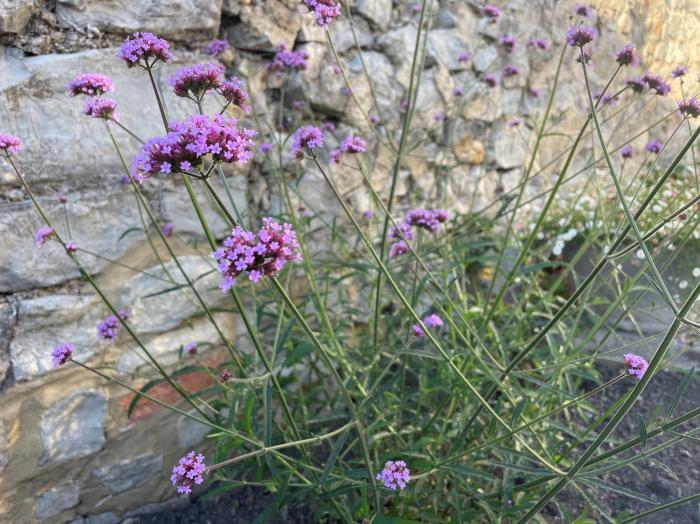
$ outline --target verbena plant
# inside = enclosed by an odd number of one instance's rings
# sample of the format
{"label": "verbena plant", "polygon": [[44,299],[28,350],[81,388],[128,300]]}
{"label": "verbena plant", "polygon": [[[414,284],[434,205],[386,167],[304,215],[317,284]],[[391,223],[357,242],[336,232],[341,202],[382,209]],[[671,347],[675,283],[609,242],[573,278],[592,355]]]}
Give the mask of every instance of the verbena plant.
{"label": "verbena plant", "polygon": [[[556,501],[562,490],[573,488],[602,519],[613,519],[595,500],[597,490],[610,489],[649,502],[648,496],[597,479],[604,473],[632,465],[693,434],[675,430],[700,414],[700,407],[681,415],[674,412],[693,372],[687,374],[664,417],[640,421],[640,437],[620,442],[611,435],[657,372],[669,361],[668,351],[681,326],[699,327],[688,314],[700,292],[700,281],[669,289],[661,274],[683,247],[696,238],[698,178],[692,146],[700,132],[689,121],[700,115],[700,101],[684,97],[677,109],[630,137],[619,138],[614,129],[655,95],[666,96],[671,86],[655,74],[619,83],[620,71],[638,64],[635,49],[625,45],[614,58],[618,69],[594,97],[587,70],[597,31],[584,24],[588,9],[581,6],[560,50],[558,66],[544,111],[531,122],[536,131],[520,181],[479,210],[464,215],[432,206],[433,200],[407,212],[395,193],[402,164],[431,134],[412,125],[432,20],[432,0],[423,0],[416,12],[418,30],[412,56],[410,84],[398,124],[384,120],[363,60],[371,100],[360,100],[329,32],[326,36],[348,96],[366,120],[365,137],[349,135],[331,152],[332,127],[318,128],[307,102],[289,114],[284,105],[287,76],[307,67],[308,54],[281,47],[266,73],[277,78],[278,114],[259,115],[242,79],[224,79],[224,69],[215,63],[184,67],[168,82],[176,95],[191,99],[193,117],[170,123],[153,71],[171,58],[168,42],[145,32],[127,38],[118,56],[151,86],[167,134],[144,142],[117,115],[110,78],[95,73],[81,74],[69,86],[72,95],[86,96],[84,114],[103,120],[139,209],[143,231],[173,293],[186,293],[218,334],[226,359],[215,367],[202,358],[195,341],[182,341],[177,366],[163,366],[131,327],[128,311],[121,311],[81,264],[85,253],[67,226],[41,208],[21,170],[21,140],[0,134],[0,147],[46,225],[37,232],[37,244],[56,240],[111,313],[98,327],[99,337],[110,341],[123,337],[133,343],[160,378],[145,384],[130,384],[115,371],[85,363],[69,341],[61,341],[52,354],[55,366],[72,363],[136,393],[131,408],[147,399],[209,427],[210,444],[185,456],[173,469],[172,482],[181,494],[206,481],[214,484],[208,495],[242,486],[260,486],[275,494],[274,502],[259,518],[260,522],[290,506],[310,506],[319,520],[386,522],[523,522],[539,518],[546,507],[567,522],[586,521]],[[177,257],[170,238],[179,225],[161,224],[141,191],[151,177],[179,177],[199,219],[206,243],[192,244],[220,275],[225,304],[211,305]],[[675,317],[649,362],[629,351],[618,375],[603,383],[594,365],[619,322],[634,317],[634,305],[649,289],[660,295]],[[546,164],[540,160],[540,147],[555,131],[553,108],[564,60],[578,59],[587,108],[578,133]],[[258,153],[281,205],[275,217],[264,217],[236,208],[222,165],[247,163]],[[342,211],[340,217],[314,212],[299,186],[309,172],[319,175]],[[632,141],[673,121],[677,126],[667,141],[647,144],[647,157],[630,175]],[[367,140],[393,157],[389,190],[373,186]],[[350,204],[335,170],[338,166],[357,175],[372,204],[368,210]],[[216,238],[193,187],[200,184],[232,231],[226,238]],[[340,15],[350,17],[348,8],[332,0],[304,0],[324,30]],[[230,339],[215,313],[239,314],[253,351],[245,351]],[[602,413],[590,400],[624,379],[629,390]],[[199,370],[212,376],[212,386],[198,392],[186,391],[177,377]],[[144,145],[130,165],[113,131],[116,127]],[[182,398],[171,405],[148,393],[155,384],[167,382]],[[615,515],[624,523],[700,497],[695,495],[652,507],[642,515]],[[508,65],[500,73],[488,72],[479,80],[492,87],[519,71]],[[503,16],[494,5],[480,9],[488,24]],[[521,43],[506,34],[499,41],[506,54]],[[436,124],[450,131],[451,112],[435,115]],[[668,438],[642,455],[636,453],[657,435]],[[536,37],[528,43],[536,51],[549,49],[550,42]],[[459,85],[454,92],[454,112],[468,95]],[[655,162],[662,150],[673,158],[662,171]],[[588,158],[579,149],[585,138],[597,144]],[[575,264],[593,256],[592,268],[581,275]],[[209,48],[213,55],[225,51],[228,43],[216,40]],[[633,272],[623,269],[621,261],[638,260]],[[457,164],[437,167],[443,174],[459,168]],[[236,107],[243,120],[223,116]],[[546,176],[554,183],[534,194]],[[210,181],[218,177],[221,194]],[[470,61],[465,49],[458,61]]]}

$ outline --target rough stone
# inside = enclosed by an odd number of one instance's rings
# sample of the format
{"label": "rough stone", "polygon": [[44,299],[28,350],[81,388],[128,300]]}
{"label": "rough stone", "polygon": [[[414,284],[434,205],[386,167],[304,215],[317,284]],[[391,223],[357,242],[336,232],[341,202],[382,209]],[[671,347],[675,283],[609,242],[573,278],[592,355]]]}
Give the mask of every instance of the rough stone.
{"label": "rough stone", "polygon": [[28,23],[35,9],[35,0],[0,0],[0,34],[5,33],[21,33]]}
{"label": "rough stone", "polygon": [[471,50],[460,29],[437,29],[430,32],[428,42],[428,48],[427,52],[439,63],[451,70],[457,70],[466,69],[470,67],[469,63],[459,63],[459,57],[460,53]]}
{"label": "rough stone", "polygon": [[8,463],[8,437],[7,430],[5,426],[4,420],[0,419],[0,473],[4,470]]}
{"label": "rough stone", "polygon": [[[329,29],[335,46],[338,53],[344,53],[351,49],[356,48],[356,42],[352,32],[352,28],[347,18],[341,18],[333,23]],[[374,42],[374,37],[366,21],[360,18],[355,18],[353,24],[357,37],[357,41],[361,48],[366,48],[371,47]]]}
{"label": "rough stone", "polygon": [[501,169],[509,169],[522,166],[527,152],[527,129],[523,130],[521,126],[510,129],[502,129],[494,134],[493,141],[494,160],[497,166]]}
{"label": "rough stone", "polygon": [[498,51],[495,46],[487,46],[476,51],[471,59],[475,70],[482,73],[487,72],[492,72],[496,70],[498,65]]}
{"label": "rough stone", "polygon": [[9,371],[11,363],[9,348],[10,342],[12,338],[17,314],[16,301],[12,300],[5,302],[0,302],[0,384],[3,382]]}
{"label": "rough stone", "polygon": [[237,48],[245,50],[264,51],[275,51],[280,44],[284,44],[292,49],[302,23],[302,18],[296,9],[289,7],[279,0],[265,0],[252,4],[247,3],[238,5],[235,14],[240,18],[240,22],[229,26],[226,31],[227,38]]}
{"label": "rough stone", "polygon": [[96,325],[104,314],[104,309],[98,307],[99,301],[95,295],[74,295],[60,294],[19,300],[18,309],[18,321],[14,337],[10,345],[10,352],[15,380],[22,381],[36,378],[52,370],[51,348],[64,341],[71,341],[75,346],[75,357],[85,362],[94,354],[98,347],[98,341],[96,335]]}
{"label": "rough stone", "polygon": [[[16,291],[52,285],[77,277],[79,273],[58,243],[51,241],[41,247],[34,244],[35,231],[43,224],[37,212],[30,202],[17,203],[0,203],[0,245],[13,248],[0,250],[0,292]],[[80,247],[112,259],[120,257],[142,235],[133,233],[120,238],[126,230],[140,225],[133,197],[122,191],[109,193],[103,191],[69,195],[67,204],[71,233]],[[55,199],[40,199],[40,203],[49,216],[56,220],[55,227],[64,238],[68,237],[64,223],[62,206]],[[99,272],[107,266],[107,261],[85,254],[78,254],[88,273]]]}
{"label": "rough stone", "polygon": [[100,450],[105,443],[104,426],[107,413],[107,400],[102,392],[94,390],[84,390],[76,392],[54,404],[42,414],[40,425],[40,436],[44,454],[41,462],[58,463],[92,454]]}
{"label": "rough stone", "polygon": [[392,0],[357,0],[356,5],[357,12],[371,22],[381,30],[385,30],[388,26],[391,20],[392,8]]}
{"label": "rough stone", "polygon": [[465,162],[471,164],[480,164],[484,162],[485,152],[484,144],[469,133],[464,136],[464,137],[459,143],[454,146],[454,153],[457,159],[461,162]]}
{"label": "rough stone", "polygon": [[43,493],[38,499],[37,504],[36,515],[38,520],[45,520],[57,515],[66,510],[77,506],[80,501],[80,490],[78,482],[70,482],[53,488]]}
{"label": "rough stone", "polygon": [[[179,446],[184,449],[189,449],[198,445],[210,430],[209,426],[198,422],[188,417],[182,416],[178,418],[176,426],[177,437]],[[190,410],[189,415],[197,416],[196,410]]]}
{"label": "rough stone", "polygon": [[220,25],[222,0],[169,0],[165,2],[158,0],[103,0],[99,1],[83,0],[57,0],[56,15],[62,26],[83,28],[92,27],[102,31],[122,33],[132,33],[138,31],[150,31],[162,37],[182,39],[191,38],[200,40],[216,36]]}
{"label": "rough stone", "polygon": [[407,89],[410,80],[411,60],[406,57],[412,54],[415,44],[417,33],[416,26],[409,24],[387,32],[383,34],[378,38],[377,42],[382,51],[384,52],[396,69],[396,79]]}
{"label": "rough stone", "polygon": [[93,475],[106,487],[113,493],[118,493],[132,489],[160,472],[163,464],[163,456],[148,452],[118,462],[113,464],[102,466],[93,470]]}
{"label": "rough stone", "polygon": [[123,521],[120,517],[111,512],[108,512],[95,515],[91,515],[73,520],[70,524],[118,524]]}

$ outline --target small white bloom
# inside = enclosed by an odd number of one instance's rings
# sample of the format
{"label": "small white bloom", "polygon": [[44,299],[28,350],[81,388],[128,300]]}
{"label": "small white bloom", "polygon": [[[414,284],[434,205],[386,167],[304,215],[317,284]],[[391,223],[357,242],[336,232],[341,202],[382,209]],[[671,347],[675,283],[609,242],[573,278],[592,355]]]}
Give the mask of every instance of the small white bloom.
{"label": "small white bloom", "polygon": [[678,283],[679,289],[686,289],[688,286],[688,282],[685,280],[683,280]]}
{"label": "small white bloom", "polygon": [[644,259],[645,257],[645,255],[642,249],[640,249],[636,251],[635,256],[639,259]]}
{"label": "small white bloom", "polygon": [[693,277],[698,278],[700,277],[700,267],[695,267],[692,271],[692,273]]}

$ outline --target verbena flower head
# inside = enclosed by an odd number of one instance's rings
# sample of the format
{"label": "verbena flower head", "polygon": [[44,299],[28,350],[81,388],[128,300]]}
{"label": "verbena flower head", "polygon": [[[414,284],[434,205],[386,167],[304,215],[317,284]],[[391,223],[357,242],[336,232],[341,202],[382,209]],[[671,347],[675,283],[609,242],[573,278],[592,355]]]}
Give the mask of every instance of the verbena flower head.
{"label": "verbena flower head", "polygon": [[651,140],[645,147],[646,150],[651,153],[658,154],[662,151],[663,147],[663,143],[661,141],[657,140]]}
{"label": "verbena flower head", "polygon": [[198,352],[198,346],[196,342],[191,342],[187,344],[186,344],[183,349],[186,354],[190,355],[196,355]]}
{"label": "verbena flower head", "polygon": [[481,9],[481,14],[489,19],[489,23],[493,24],[497,21],[501,14],[501,10],[497,6],[490,4],[485,4]]}
{"label": "verbena flower head", "polygon": [[272,61],[267,66],[267,70],[282,72],[288,70],[307,70],[309,54],[304,50],[294,51],[290,51],[285,43],[278,46],[279,51],[275,55]]}
{"label": "verbena flower head", "polygon": [[407,243],[403,240],[399,240],[395,242],[390,246],[389,257],[396,257],[408,253],[410,249]]}
{"label": "verbena flower head", "polygon": [[153,138],[144,145],[141,153],[135,157],[132,168],[135,177],[146,178],[159,173],[181,172],[200,167],[206,156],[216,163],[233,163],[246,164],[253,156],[255,130],[237,127],[238,119],[217,115],[213,117],[202,115],[192,115],[186,121],[170,124],[171,131],[166,136]]}
{"label": "verbena flower head", "polygon": [[655,91],[657,95],[664,96],[668,95],[670,91],[671,87],[667,82],[665,82],[661,76],[650,72],[648,72],[643,75],[642,79],[649,88],[650,89]]}
{"label": "verbena flower head", "polygon": [[0,151],[3,151],[7,153],[16,153],[20,151],[22,147],[22,141],[17,137],[12,135],[0,133]]}
{"label": "verbena flower head", "polygon": [[514,117],[508,121],[507,126],[509,128],[514,128],[520,126],[523,122],[524,121],[520,118],[518,117]]}
{"label": "verbena flower head", "polygon": [[300,128],[292,135],[292,156],[298,159],[302,159],[307,148],[312,150],[318,148],[323,147],[323,133],[319,128],[308,125]]}
{"label": "verbena flower head", "polygon": [[616,62],[622,66],[635,66],[639,64],[639,58],[635,47],[629,44],[625,44],[616,54]]}
{"label": "verbena flower head", "polygon": [[342,14],[341,4],[336,0],[304,0],[305,4],[313,14],[319,26],[325,29],[337,18]]}
{"label": "verbena flower head", "polygon": [[66,241],[65,248],[69,253],[73,253],[77,252],[78,248],[78,246],[76,242],[72,240],[71,240],[67,242]]}
{"label": "verbena flower head", "polygon": [[583,47],[580,54],[577,54],[576,58],[574,59],[579,63],[584,63],[587,65],[591,65],[592,53],[590,49],[586,47]]}
{"label": "verbena flower head", "polygon": [[544,50],[548,50],[550,47],[550,41],[544,38],[531,38],[527,44],[531,47],[535,47]]}
{"label": "verbena flower head", "polygon": [[58,368],[70,360],[74,351],[74,345],[69,342],[60,344],[53,349],[51,354],[53,366],[54,368]]}
{"label": "verbena flower head", "polygon": [[74,96],[81,95],[98,96],[113,90],[113,86],[111,78],[106,75],[98,73],[81,73],[68,83],[69,95]]}
{"label": "verbena flower head", "polygon": [[273,150],[273,144],[268,142],[264,142],[260,144],[259,149],[261,153],[265,154]]}
{"label": "verbena flower head", "polygon": [[424,229],[434,233],[438,231],[441,224],[447,221],[449,217],[449,213],[444,209],[428,209],[418,208],[409,211],[406,215],[404,223],[408,225]]}
{"label": "verbena flower head", "polygon": [[164,39],[160,38],[153,34],[148,32],[136,32],[124,41],[117,56],[126,62],[129,67],[140,66],[146,68],[152,67],[157,61],[168,62],[172,57],[169,47],[169,43]]}
{"label": "verbena flower head", "polygon": [[247,91],[242,86],[242,81],[238,78],[234,76],[229,80],[224,81],[219,84],[218,89],[219,94],[230,104],[232,104],[242,109],[246,114],[250,113],[251,109],[248,103],[249,95]]}
{"label": "verbena flower head", "polygon": [[573,47],[581,47],[593,41],[597,36],[597,31],[592,27],[581,24],[569,28],[566,39],[568,44]]}
{"label": "verbena flower head", "polygon": [[453,96],[458,97],[460,97],[464,95],[464,90],[462,87],[458,86],[454,87],[452,92]]}
{"label": "verbena flower head", "polygon": [[[117,337],[121,329],[121,324],[119,319],[116,315],[111,315],[98,324],[97,329],[98,337],[106,341],[113,342]],[[128,313],[122,309],[119,313],[119,317],[123,320],[128,320]]]}
{"label": "verbena flower head", "polygon": [[673,78],[680,78],[684,76],[688,73],[688,67],[683,65],[679,65],[674,68],[671,72],[672,79]]}
{"label": "verbena flower head", "polygon": [[634,155],[634,150],[631,145],[627,145],[622,148],[621,153],[622,158],[628,159],[633,157]]}
{"label": "verbena flower head", "polygon": [[162,226],[161,231],[163,235],[164,236],[168,237],[172,235],[174,228],[174,224],[170,222],[168,222]]}
{"label": "verbena flower head", "polygon": [[639,93],[643,91],[645,87],[645,83],[643,79],[639,77],[634,78],[630,78],[626,80],[626,85],[631,88],[634,92]]}
{"label": "verbena flower head", "polygon": [[679,101],[677,105],[680,112],[683,116],[688,117],[697,118],[700,114],[700,101],[695,97],[684,99]]}
{"label": "verbena flower head", "polygon": [[367,219],[371,219],[374,215],[374,212],[371,210],[364,210],[362,214],[363,218]]}
{"label": "verbena flower head", "polygon": [[401,460],[396,461],[387,461],[384,466],[384,468],[381,472],[377,474],[376,479],[384,484],[385,487],[394,491],[398,489],[403,490],[411,480],[410,473],[405,462]]}
{"label": "verbena flower head", "polygon": [[331,158],[335,163],[339,163],[343,153],[354,154],[364,153],[367,149],[367,142],[362,137],[350,135],[342,141],[339,148],[331,152]]}
{"label": "verbena flower head", "polygon": [[182,494],[191,493],[191,489],[194,484],[198,485],[203,483],[203,477],[206,467],[204,461],[204,457],[201,453],[196,455],[194,451],[191,451],[179,460],[178,464],[174,466],[172,470],[171,481],[176,488],[178,493]]}
{"label": "verbena flower head", "polygon": [[503,74],[504,78],[515,76],[519,74],[519,69],[516,65],[512,64],[507,64],[503,69]]}
{"label": "verbena flower head", "polygon": [[224,69],[222,65],[211,63],[197,64],[180,68],[177,73],[169,78],[168,83],[172,88],[174,92],[177,96],[191,98],[197,100],[201,100],[206,93],[218,87],[221,80],[224,74]]}
{"label": "verbena flower head", "polygon": [[637,380],[641,380],[647,370],[649,364],[643,357],[630,353],[624,355],[624,358],[627,369],[628,374],[637,378]]}
{"label": "verbena flower head", "polygon": [[507,34],[508,35],[502,35],[499,39],[499,43],[503,46],[505,50],[509,53],[513,52],[517,44],[517,39],[515,36]]}
{"label": "verbena flower head", "polygon": [[578,16],[588,17],[591,15],[591,11],[590,7],[584,4],[577,4],[574,9],[574,14]]}
{"label": "verbena flower head", "polygon": [[441,111],[438,111],[434,113],[433,118],[436,122],[441,122],[445,121],[446,117],[445,113]]}
{"label": "verbena flower head", "polygon": [[50,239],[54,236],[55,232],[53,228],[48,226],[44,226],[39,228],[36,232],[35,237],[35,243],[39,246],[43,245]]}
{"label": "verbena flower head", "polygon": [[296,261],[302,259],[296,235],[290,224],[282,225],[270,218],[263,218],[263,227],[256,233],[244,230],[239,226],[234,228],[231,235],[223,241],[223,246],[215,252],[214,256],[218,263],[218,268],[224,277],[220,286],[223,291],[228,291],[241,273],[247,272],[251,281],[257,282],[264,276],[276,276],[288,261]]}
{"label": "verbena flower head", "polygon": [[86,99],[83,108],[83,114],[90,117],[107,120],[112,120],[119,121],[119,114],[116,110],[117,105],[115,100],[104,97],[95,97]]}
{"label": "verbena flower head", "polygon": [[471,53],[467,51],[464,51],[459,53],[458,58],[458,63],[466,63],[470,61],[472,57]]}
{"label": "verbena flower head", "polygon": [[227,369],[223,369],[220,373],[219,377],[219,381],[222,383],[226,383],[227,382],[231,379],[232,375],[231,371]]}
{"label": "verbena flower head", "polygon": [[484,82],[490,87],[496,87],[498,84],[498,78],[495,74],[491,73],[487,74],[483,77]]}
{"label": "verbena flower head", "polygon": [[226,51],[230,49],[231,46],[227,40],[215,39],[210,42],[207,46],[206,52],[211,56],[218,56]]}

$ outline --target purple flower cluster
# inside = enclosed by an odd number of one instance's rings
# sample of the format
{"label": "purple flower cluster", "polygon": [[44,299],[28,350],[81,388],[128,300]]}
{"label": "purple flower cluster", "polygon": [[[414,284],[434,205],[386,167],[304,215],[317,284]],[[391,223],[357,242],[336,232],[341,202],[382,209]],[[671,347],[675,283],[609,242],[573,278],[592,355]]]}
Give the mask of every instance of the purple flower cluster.
{"label": "purple flower cluster", "polygon": [[548,50],[550,47],[550,41],[544,38],[531,38],[528,43],[528,46],[532,47],[536,47],[543,50]]}
{"label": "purple flower cluster", "polygon": [[278,46],[279,51],[275,55],[272,61],[267,66],[267,70],[282,72],[288,70],[306,70],[308,66],[309,53],[304,50],[294,51],[290,51],[285,43]]}
{"label": "purple flower cluster", "polygon": [[136,32],[124,41],[117,56],[126,62],[129,67],[133,67],[138,65],[145,68],[151,68],[157,61],[168,62],[172,57],[169,47],[169,43],[165,40],[149,32]]}
{"label": "purple flower cluster", "polygon": [[53,366],[54,368],[58,368],[70,360],[75,349],[73,344],[69,342],[60,344],[53,349],[51,354]]}
{"label": "purple flower cluster", "polygon": [[350,135],[342,141],[339,148],[331,152],[330,156],[334,163],[340,163],[343,153],[354,154],[364,153],[367,149],[367,142],[362,137]]}
{"label": "purple flower cluster", "polygon": [[270,218],[264,218],[262,227],[256,235],[252,232],[243,230],[240,226],[236,226],[229,237],[224,240],[223,247],[218,249],[214,254],[219,270],[224,276],[220,286],[223,291],[229,291],[238,275],[246,271],[251,281],[257,282],[264,276],[272,276],[277,275],[288,261],[296,261],[301,259],[297,237],[290,224],[282,225]]}
{"label": "purple flower cluster", "polygon": [[662,151],[663,147],[663,143],[661,141],[657,140],[653,140],[648,143],[645,147],[646,150],[651,153],[658,154]]}
{"label": "purple flower cluster", "polygon": [[230,49],[231,46],[227,40],[215,39],[210,42],[207,47],[206,51],[208,55],[213,56],[218,56],[226,51]]}
{"label": "purple flower cluster", "polygon": [[592,27],[581,24],[579,25],[570,27],[567,33],[566,39],[568,44],[573,47],[581,47],[593,41],[597,36],[597,31]]}
{"label": "purple flower cluster", "polygon": [[211,63],[197,64],[180,68],[177,73],[169,78],[168,83],[173,89],[177,96],[190,98],[201,101],[202,97],[208,92],[218,87],[221,80],[224,74],[224,69],[222,65]]}
{"label": "purple flower cluster", "polygon": [[83,95],[98,96],[113,90],[113,86],[111,78],[103,74],[97,73],[81,73],[71,81],[68,85],[69,92],[71,96]]}
{"label": "purple flower cluster", "polygon": [[467,51],[464,51],[459,53],[458,58],[458,63],[466,63],[470,61],[472,57],[472,53],[471,53]]}
{"label": "purple flower cluster", "polygon": [[485,4],[481,9],[481,14],[489,19],[489,23],[493,24],[497,21],[501,14],[501,10],[497,6],[490,4]]}
{"label": "purple flower cluster", "polygon": [[663,79],[660,75],[655,74],[648,72],[643,75],[642,80],[647,86],[650,89],[655,91],[657,95],[664,96],[668,95],[671,89],[671,85],[666,82]]}
{"label": "purple flower cluster", "polygon": [[498,78],[495,74],[491,73],[487,73],[483,78],[484,82],[490,87],[492,88],[497,86],[499,82]]}
{"label": "purple flower cluster", "polygon": [[639,63],[639,57],[635,47],[629,44],[625,44],[617,53],[616,56],[616,60],[619,65],[624,66],[637,66]]}
{"label": "purple flower cluster", "polygon": [[191,489],[194,484],[198,485],[203,483],[203,477],[206,467],[204,460],[204,456],[200,453],[195,456],[195,452],[191,451],[179,460],[178,464],[174,466],[172,470],[171,481],[176,488],[178,493],[182,494],[191,493]]}
{"label": "purple flower cluster", "polygon": [[516,65],[512,64],[507,64],[503,69],[503,78],[507,78],[518,75],[519,73],[519,69]]}
{"label": "purple flower cluster", "polygon": [[688,117],[697,118],[700,114],[700,102],[696,97],[692,97],[686,99],[680,100],[677,105],[680,112],[684,117]]}
{"label": "purple flower cluster", "polygon": [[0,151],[4,151],[7,153],[16,153],[20,151],[22,147],[22,141],[17,137],[12,135],[0,133]]}
{"label": "purple flower cluster", "polygon": [[161,229],[161,233],[166,237],[170,237],[172,235],[174,228],[174,224],[170,222],[168,222],[163,225]]}
{"label": "purple flower cluster", "polygon": [[325,29],[338,17],[343,13],[339,2],[335,0],[304,0],[304,3],[313,14],[319,26]]}
{"label": "purple flower cluster", "polygon": [[637,77],[635,78],[630,78],[626,80],[626,85],[630,88],[636,93],[640,93],[644,90],[645,86],[645,82],[641,78]]}
{"label": "purple flower cluster", "polygon": [[78,246],[76,242],[72,240],[71,240],[67,242],[66,241],[65,248],[68,253],[73,253],[77,252],[78,248]]}
{"label": "purple flower cluster", "polygon": [[196,342],[191,342],[187,344],[186,344],[183,349],[186,354],[190,355],[194,355],[198,354],[198,346]]}
{"label": "purple flower cluster", "polygon": [[404,221],[398,224],[398,228],[392,226],[389,232],[389,237],[396,240],[390,247],[390,251],[389,255],[393,257],[408,253],[409,247],[405,241],[413,239],[412,227],[422,228],[435,234],[439,229],[440,224],[448,220],[449,216],[448,212],[443,209],[426,209],[418,208],[408,212],[405,217]]}
{"label": "purple flower cluster", "polygon": [[684,76],[688,73],[688,67],[683,65],[679,65],[674,68],[671,72],[672,79],[673,78],[680,78]]}
{"label": "purple flower cluster", "polygon": [[139,179],[149,177],[158,173],[183,172],[201,166],[205,155],[211,155],[211,160],[216,163],[223,162],[245,164],[252,158],[253,152],[255,131],[237,126],[238,120],[218,115],[211,117],[203,115],[192,115],[186,121],[170,124],[171,131],[166,136],[153,138],[144,145],[141,153],[135,157],[132,168],[133,175]]}
{"label": "purple flower cluster", "polygon": [[[439,316],[435,314],[431,314],[423,319],[423,323],[428,327],[434,329],[441,327],[445,324]],[[420,325],[416,323],[411,328],[413,336],[418,337],[425,337],[426,333],[425,332]]]}
{"label": "purple flower cluster", "polygon": [[411,479],[409,469],[404,461],[400,460],[396,461],[387,461],[384,466],[383,470],[376,475],[376,480],[381,481],[385,487],[394,491],[398,489],[404,490]]}
{"label": "purple flower cluster", "polygon": [[624,355],[624,358],[627,369],[627,373],[631,376],[635,377],[639,380],[641,380],[647,370],[649,364],[643,357],[630,353]]}
{"label": "purple flower cluster", "polygon": [[589,17],[590,17],[591,13],[590,7],[584,4],[577,4],[574,9],[574,14],[578,16]]}
{"label": "purple flower cluster", "polygon": [[632,158],[634,155],[634,150],[631,145],[625,145],[621,150],[621,154],[622,158],[627,159]]}
{"label": "purple flower cluster", "polygon": [[323,133],[319,128],[308,125],[300,128],[292,135],[292,156],[297,159],[303,159],[307,148],[312,150],[318,148],[323,147]]}
{"label": "purple flower cluster", "polygon": [[40,246],[45,244],[48,240],[54,236],[55,232],[53,228],[48,226],[44,226],[39,228],[36,232],[35,237],[35,241],[36,245]]}
{"label": "purple flower cluster", "polygon": [[[98,338],[102,339],[109,342],[113,342],[117,337],[121,329],[121,324],[119,319],[116,315],[111,315],[99,323],[97,327]],[[129,318],[128,312],[121,310],[118,312],[120,318],[125,321]]]}
{"label": "purple flower cluster", "polygon": [[94,97],[85,100],[83,108],[83,114],[90,117],[95,118],[119,121],[119,114],[116,110],[117,105],[115,100],[103,97]]}
{"label": "purple flower cluster", "polygon": [[229,80],[221,81],[218,87],[218,92],[228,103],[236,106],[243,110],[246,114],[250,113],[251,109],[248,103],[249,99],[249,95],[247,91],[243,89],[241,80],[234,76]]}
{"label": "purple flower cluster", "polygon": [[507,34],[508,35],[503,35],[499,38],[499,42],[504,48],[507,53],[512,53],[517,45],[517,40],[515,36]]}

